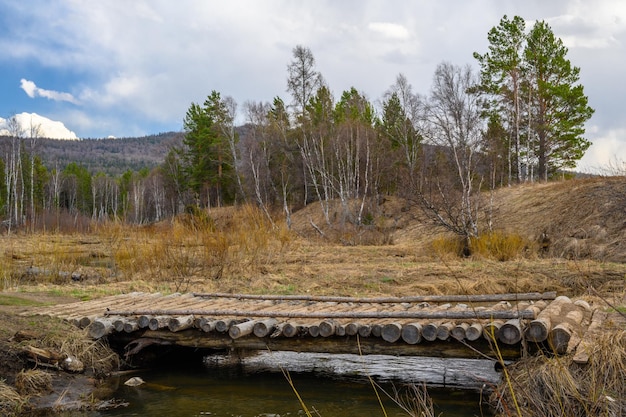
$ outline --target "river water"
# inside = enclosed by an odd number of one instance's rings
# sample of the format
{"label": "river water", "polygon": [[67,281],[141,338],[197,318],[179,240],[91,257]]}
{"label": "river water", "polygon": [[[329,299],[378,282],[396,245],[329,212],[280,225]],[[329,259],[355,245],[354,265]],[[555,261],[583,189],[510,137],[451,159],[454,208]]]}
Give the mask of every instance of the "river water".
{"label": "river water", "polygon": [[[206,367],[152,370],[124,376],[112,381],[116,387],[113,394],[116,399],[126,402],[127,406],[105,411],[73,413],[67,415],[73,417],[133,417],[137,416],[168,417],[268,417],[307,416],[297,397],[298,394],[313,417],[364,417],[385,416],[392,417],[409,415],[382,393],[383,411],[371,383],[366,379],[355,380],[320,377],[310,373],[290,373],[292,381],[296,389],[296,394],[283,374],[273,372],[249,373],[235,367],[214,369]],[[486,405],[481,411],[479,394],[465,391],[441,390],[428,390],[435,403],[435,415],[462,417],[491,415]],[[147,383],[137,387],[128,387],[122,383],[132,376],[139,376]],[[391,393],[395,386],[387,382],[380,385]],[[403,390],[402,384],[394,384],[398,390]]]}

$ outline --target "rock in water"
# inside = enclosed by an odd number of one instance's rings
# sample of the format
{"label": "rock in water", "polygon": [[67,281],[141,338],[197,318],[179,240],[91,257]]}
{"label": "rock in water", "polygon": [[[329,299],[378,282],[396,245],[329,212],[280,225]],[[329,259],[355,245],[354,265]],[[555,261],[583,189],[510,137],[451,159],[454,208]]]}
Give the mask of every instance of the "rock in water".
{"label": "rock in water", "polygon": [[145,382],[142,378],[138,377],[133,377],[129,379],[123,384],[133,387],[139,386],[145,383]]}

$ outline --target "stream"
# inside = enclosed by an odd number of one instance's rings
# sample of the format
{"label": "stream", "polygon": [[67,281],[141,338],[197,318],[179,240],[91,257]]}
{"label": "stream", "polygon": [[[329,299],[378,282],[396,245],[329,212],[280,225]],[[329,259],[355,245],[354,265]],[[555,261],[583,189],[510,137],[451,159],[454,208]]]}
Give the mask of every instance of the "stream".
{"label": "stream", "polygon": [[[200,366],[192,368],[162,369],[139,372],[112,379],[114,399],[125,401],[126,406],[104,411],[78,412],[69,413],[66,417],[129,417],[133,416],[202,417],[278,417],[307,415],[284,374],[273,372],[248,373],[237,367],[213,368]],[[321,377],[311,373],[294,373],[290,374],[297,393],[312,416],[323,417],[367,417],[382,416],[395,417],[408,415],[379,389],[384,409],[384,413],[370,382],[365,378],[354,379]],[[435,415],[462,417],[492,415],[487,406],[480,407],[480,394],[468,391],[441,389],[428,389],[435,406]],[[123,382],[134,376],[140,376],[146,383],[137,387],[126,386]],[[392,394],[394,389],[404,390],[403,384],[381,383],[381,388]]]}

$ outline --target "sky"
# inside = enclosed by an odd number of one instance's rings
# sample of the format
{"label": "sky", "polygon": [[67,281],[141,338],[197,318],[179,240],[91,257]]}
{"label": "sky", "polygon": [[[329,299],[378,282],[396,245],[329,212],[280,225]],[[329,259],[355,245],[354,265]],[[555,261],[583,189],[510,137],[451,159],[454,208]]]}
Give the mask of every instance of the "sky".
{"label": "sky", "polygon": [[287,102],[291,100],[286,90],[287,68],[296,44],[311,48],[317,66],[336,98],[353,86],[376,104],[400,74],[404,74],[416,93],[428,95],[436,66],[444,61],[457,65],[470,65],[478,69],[473,52],[485,53],[488,47],[487,32],[505,15],[525,18],[529,29],[536,20],[545,20],[567,47],[570,62],[581,69],[580,81],[595,113],[586,125],[585,137],[593,143],[578,167],[585,172],[626,163],[626,30],[626,3],[621,0],[405,0],[223,0],[108,0],[99,2],[83,0],[0,0],[0,117],[7,118],[20,112],[35,113],[62,123],[80,138],[129,137],[171,131],[181,131],[186,111],[193,102],[200,103],[214,90],[237,101],[240,121],[245,121],[244,102],[271,102],[277,95]]}

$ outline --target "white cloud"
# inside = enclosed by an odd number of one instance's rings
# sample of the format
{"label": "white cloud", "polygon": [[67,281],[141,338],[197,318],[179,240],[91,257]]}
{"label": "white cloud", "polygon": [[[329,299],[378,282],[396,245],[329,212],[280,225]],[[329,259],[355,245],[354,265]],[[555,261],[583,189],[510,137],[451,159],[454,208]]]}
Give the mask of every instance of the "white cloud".
{"label": "white cloud", "polygon": [[401,25],[396,23],[382,22],[373,22],[368,24],[368,28],[372,31],[381,35],[387,38],[397,40],[405,40],[409,38],[409,31],[405,27]]}
{"label": "white cloud", "polygon": [[587,129],[588,133],[587,137],[592,141],[592,144],[578,164],[578,169],[584,172],[597,173],[602,173],[609,169],[612,165],[626,164],[626,131],[626,127],[618,128],[603,132],[596,126],[592,126],[591,128]]}
{"label": "white cloud", "polygon": [[[31,137],[31,136],[44,138],[74,140],[78,139],[75,133],[66,128],[62,122],[52,120],[34,113],[24,113],[14,115],[21,131],[20,134],[24,137]],[[9,135],[11,134],[7,128],[7,120],[0,118],[0,135]]]}
{"label": "white cloud", "polygon": [[24,79],[21,79],[21,87],[27,95],[31,98],[41,97],[49,99],[55,101],[64,101],[69,102],[74,104],[78,104],[78,102],[71,93],[60,92],[52,90],[48,90],[37,87],[35,83],[32,81]]}

